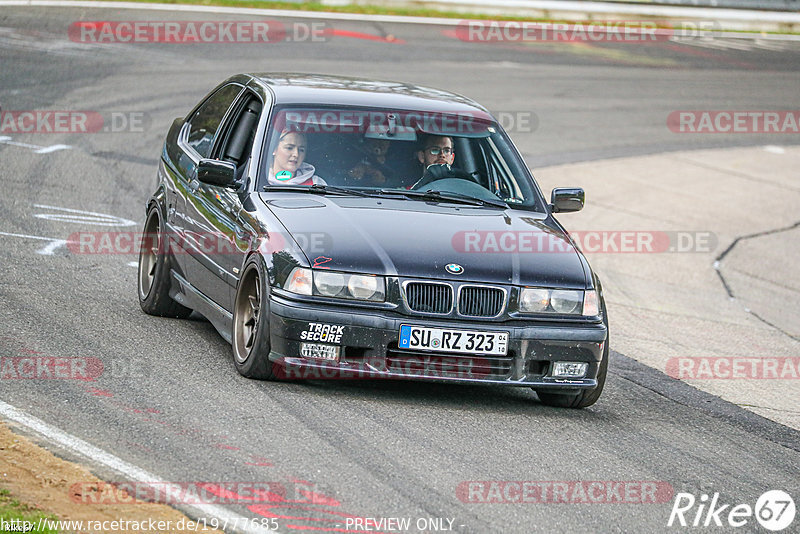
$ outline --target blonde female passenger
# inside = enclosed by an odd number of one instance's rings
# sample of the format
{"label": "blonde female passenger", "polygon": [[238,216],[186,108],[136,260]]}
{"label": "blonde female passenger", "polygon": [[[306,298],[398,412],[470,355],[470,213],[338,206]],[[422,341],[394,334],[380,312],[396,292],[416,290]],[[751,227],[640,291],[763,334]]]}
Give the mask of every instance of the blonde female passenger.
{"label": "blonde female passenger", "polygon": [[273,159],[268,176],[268,185],[300,185],[309,186],[315,184],[326,185],[325,181],[315,174],[315,167],[305,161],[307,147],[306,136],[300,132],[284,130],[281,134],[277,145],[272,155]]}

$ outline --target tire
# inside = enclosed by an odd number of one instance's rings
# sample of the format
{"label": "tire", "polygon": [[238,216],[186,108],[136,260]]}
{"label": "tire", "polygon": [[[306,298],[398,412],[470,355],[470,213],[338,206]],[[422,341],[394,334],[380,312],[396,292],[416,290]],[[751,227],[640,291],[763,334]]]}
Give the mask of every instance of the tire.
{"label": "tire", "polygon": [[138,266],[138,293],[140,306],[145,313],[156,316],[180,318],[186,318],[191,314],[192,310],[180,304],[172,299],[169,294],[170,286],[170,257],[159,210],[155,205],[149,211],[145,224],[141,242]]}
{"label": "tire", "polygon": [[[609,341],[610,335],[607,335],[604,345],[604,350],[598,371],[597,380],[598,384],[596,388],[585,390],[576,394],[551,393],[544,389],[534,389],[542,403],[546,405],[556,407],[581,409],[595,404],[601,395],[606,380],[609,356]],[[603,304],[603,312],[605,318],[605,307]],[[606,326],[608,329],[607,319],[605,319]]]}
{"label": "tire", "polygon": [[268,285],[263,264],[259,256],[255,255],[247,263],[240,279],[234,303],[232,341],[234,364],[240,374],[248,378],[270,380],[279,380],[280,368],[269,360],[270,346]]}

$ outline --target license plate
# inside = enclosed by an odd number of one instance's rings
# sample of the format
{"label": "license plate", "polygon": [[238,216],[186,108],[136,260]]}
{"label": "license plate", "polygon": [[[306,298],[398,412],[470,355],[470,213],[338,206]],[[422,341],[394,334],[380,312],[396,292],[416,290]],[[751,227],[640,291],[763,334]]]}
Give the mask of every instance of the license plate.
{"label": "license plate", "polygon": [[331,361],[339,361],[339,347],[330,345],[311,343],[301,343],[301,356],[308,358],[319,359]]}
{"label": "license plate", "polygon": [[407,325],[401,325],[398,344],[400,349],[423,349],[432,351],[474,354],[503,355],[507,354],[508,332],[486,332],[435,328]]}

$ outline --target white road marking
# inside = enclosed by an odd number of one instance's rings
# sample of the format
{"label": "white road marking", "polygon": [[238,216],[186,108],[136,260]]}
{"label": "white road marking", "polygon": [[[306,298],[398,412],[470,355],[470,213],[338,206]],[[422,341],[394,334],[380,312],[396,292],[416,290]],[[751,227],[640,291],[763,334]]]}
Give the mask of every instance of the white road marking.
{"label": "white road marking", "polygon": [[53,255],[55,250],[60,247],[68,244],[71,242],[66,240],[39,236],[35,236],[24,234],[19,234],[4,232],[0,232],[0,235],[14,237],[38,240],[50,241],[50,243],[44,247],[35,252],[42,255]]}
{"label": "white road marking", "polygon": [[25,234],[10,233],[6,232],[0,232],[0,235],[23,238],[51,241],[57,241],[60,239],[29,235]]}
{"label": "white road marking", "polygon": [[671,41],[684,45],[725,50],[732,49],[747,51],[751,51],[757,49],[763,49],[773,51],[783,51],[787,49],[787,43],[781,42],[770,42],[764,39],[760,36],[751,40],[738,39],[730,38],[727,34],[721,35],[705,37],[694,37],[690,38],[672,37]]}
{"label": "white road marking", "polygon": [[35,217],[50,220],[82,224],[105,226],[134,226],[136,222],[116,216],[88,211],[38,204],[34,204],[34,207],[60,211],[76,215],[58,214],[34,214]]}
{"label": "white road marking", "polygon": [[[4,402],[0,400],[0,415],[7,419],[15,422],[44,437],[48,440],[70,451],[113,470],[131,480],[152,486],[155,490],[163,492],[174,492],[179,495],[182,490],[180,486],[163,480],[151,473],[127,462],[118,457],[65,432]],[[186,506],[196,512],[197,517],[216,518],[231,525],[246,525],[238,531],[261,534],[273,531],[259,527],[236,513],[220,506],[208,504]]]}
{"label": "white road marking", "polygon": [[[75,242],[68,240],[23,234],[19,234],[4,232],[0,232],[1,236],[15,237],[38,240],[50,241],[50,243],[40,249],[35,252],[41,255],[54,255],[54,251],[58,248]],[[138,262],[132,260],[125,265],[138,268]]]}
{"label": "white road marking", "polygon": [[763,150],[770,153],[777,154],[783,154],[785,153],[785,149],[783,147],[779,146],[772,145],[768,145],[763,147]]}
{"label": "white road marking", "polygon": [[54,255],[54,250],[69,243],[69,241],[60,239],[56,239],[44,247],[36,251],[37,254],[44,255]]}
{"label": "white road marking", "polygon": [[33,151],[38,154],[44,154],[49,153],[60,150],[72,148],[68,145],[56,144]]}
{"label": "white road marking", "polygon": [[0,136],[0,143],[19,147],[32,149],[34,153],[40,154],[44,154],[66,149],[73,148],[68,145],[59,144],[47,146],[41,146],[13,141],[11,137],[5,136]]}

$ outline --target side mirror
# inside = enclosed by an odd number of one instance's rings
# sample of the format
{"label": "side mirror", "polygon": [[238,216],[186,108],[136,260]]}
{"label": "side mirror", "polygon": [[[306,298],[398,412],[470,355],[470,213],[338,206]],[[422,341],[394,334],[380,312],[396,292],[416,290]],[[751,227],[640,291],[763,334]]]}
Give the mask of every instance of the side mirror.
{"label": "side mirror", "polygon": [[223,187],[235,187],[238,185],[235,178],[236,166],[232,163],[225,161],[210,159],[201,159],[197,168],[197,177],[200,182],[207,184]]}
{"label": "side mirror", "polygon": [[583,188],[554,188],[551,194],[551,208],[554,213],[562,213],[579,211],[584,207],[585,195]]}

